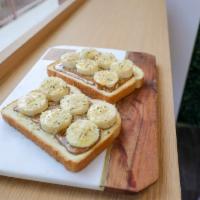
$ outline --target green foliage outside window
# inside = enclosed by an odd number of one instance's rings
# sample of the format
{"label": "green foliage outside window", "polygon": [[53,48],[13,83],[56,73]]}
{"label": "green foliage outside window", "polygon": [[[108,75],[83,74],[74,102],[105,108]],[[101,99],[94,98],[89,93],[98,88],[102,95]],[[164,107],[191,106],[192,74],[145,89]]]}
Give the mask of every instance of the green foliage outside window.
{"label": "green foliage outside window", "polygon": [[199,28],[195,45],[192,57],[190,66],[183,96],[182,100],[179,114],[178,118],[178,122],[192,125],[199,126],[200,128],[200,28]]}

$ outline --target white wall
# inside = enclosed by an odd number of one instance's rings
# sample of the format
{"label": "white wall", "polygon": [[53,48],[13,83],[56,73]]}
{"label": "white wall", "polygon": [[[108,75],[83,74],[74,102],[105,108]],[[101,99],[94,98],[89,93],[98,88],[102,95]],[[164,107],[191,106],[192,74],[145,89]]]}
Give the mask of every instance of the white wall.
{"label": "white wall", "polygon": [[171,58],[172,66],[173,79],[174,99],[174,108],[176,117],[178,114],[179,108],[181,101],[183,91],[186,78],[189,66],[194,44],[199,23],[200,17],[200,0],[166,0],[167,5],[168,21],[170,41]]}

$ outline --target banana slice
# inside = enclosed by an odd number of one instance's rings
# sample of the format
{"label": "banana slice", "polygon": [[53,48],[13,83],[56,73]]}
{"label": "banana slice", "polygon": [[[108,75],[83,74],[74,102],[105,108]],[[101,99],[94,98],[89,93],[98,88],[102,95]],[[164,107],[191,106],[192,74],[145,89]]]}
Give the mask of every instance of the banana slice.
{"label": "banana slice", "polygon": [[46,96],[42,93],[38,91],[33,91],[18,100],[17,103],[17,110],[23,114],[24,114],[28,116],[33,116],[40,113],[48,108],[48,101]]}
{"label": "banana slice", "polygon": [[117,116],[117,111],[115,107],[111,104],[104,102],[95,102],[89,109],[87,115],[88,119],[95,123],[98,127],[99,128],[105,129],[109,128],[116,122]]}
{"label": "banana slice", "polygon": [[133,70],[134,78],[137,79],[142,79],[144,76],[144,72],[142,71],[143,70],[138,67],[139,66],[133,65]]}
{"label": "banana slice", "polygon": [[98,71],[98,66],[97,62],[93,61],[95,60],[85,59],[81,59],[83,60],[78,61],[76,65],[77,71],[79,73],[83,75],[89,75],[89,76],[94,74],[94,73]]}
{"label": "banana slice", "polygon": [[61,98],[69,93],[69,88],[68,88],[66,83],[61,79],[56,77],[50,77],[48,78],[42,82],[41,86],[40,86],[39,90],[45,94],[46,94],[49,101],[54,101],[56,102],[60,100]]}
{"label": "banana slice", "polygon": [[70,125],[66,132],[66,138],[69,144],[74,147],[84,148],[85,147],[89,147],[95,144],[98,140],[100,136],[99,131],[99,130],[96,125],[92,122],[88,120],[77,120]]}
{"label": "banana slice", "polygon": [[115,71],[118,75],[120,79],[130,78],[133,74],[133,64],[131,60],[127,59],[124,59],[126,60],[116,62],[111,65],[110,69],[113,71]]}
{"label": "banana slice", "polygon": [[72,95],[67,95],[61,100],[60,105],[62,109],[67,111],[71,113],[73,115],[81,115],[87,112],[87,111],[89,107],[89,102],[87,97],[83,94],[70,94]]}
{"label": "banana slice", "polygon": [[77,88],[71,85],[68,85],[70,89],[70,94],[82,94],[82,92]]}
{"label": "banana slice", "polygon": [[106,70],[104,70],[102,71],[96,72],[94,75],[94,81],[98,84],[102,86],[107,86],[105,87],[111,88],[117,83],[119,79],[117,73],[115,72],[110,71]]}
{"label": "banana slice", "polygon": [[71,123],[72,117],[70,113],[65,111],[59,108],[55,108],[57,109],[48,110],[44,112],[40,115],[40,124],[42,129],[47,132],[51,134],[56,134],[60,132],[61,131],[65,130],[69,125]]}
{"label": "banana slice", "polygon": [[101,55],[97,57],[96,61],[97,61],[99,67],[105,69],[109,69],[112,63],[117,61],[116,57],[111,53],[102,53]]}
{"label": "banana slice", "polygon": [[94,60],[100,55],[100,51],[99,53],[96,49],[83,49],[80,53],[80,57],[83,59],[90,59]]}
{"label": "banana slice", "polygon": [[60,60],[61,62],[64,66],[64,68],[71,69],[75,68],[76,66],[76,64],[79,59],[79,54],[74,52],[72,53],[67,53],[61,56]]}

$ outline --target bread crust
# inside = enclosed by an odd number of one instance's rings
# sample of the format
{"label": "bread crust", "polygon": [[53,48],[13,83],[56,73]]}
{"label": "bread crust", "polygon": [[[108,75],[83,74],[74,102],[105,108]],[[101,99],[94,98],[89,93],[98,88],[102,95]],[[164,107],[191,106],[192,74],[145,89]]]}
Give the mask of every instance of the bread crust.
{"label": "bread crust", "polygon": [[118,88],[112,92],[107,92],[99,89],[95,86],[93,86],[75,78],[62,72],[58,71],[54,69],[55,65],[59,63],[59,61],[57,61],[47,66],[47,72],[49,76],[55,76],[61,78],[67,83],[73,85],[78,88],[83,92],[89,96],[93,98],[98,99],[104,100],[111,103],[115,103],[124,97],[128,95],[133,92],[136,88],[140,88],[143,84],[144,80],[144,76],[140,79],[135,79],[134,77],[129,80]]}
{"label": "bread crust", "polygon": [[52,145],[51,145],[46,141],[35,134],[32,133],[35,133],[29,129],[27,125],[20,120],[21,119],[18,120],[10,113],[8,109],[12,109],[11,108],[16,101],[15,101],[3,108],[1,112],[3,119],[9,124],[18,130],[27,137],[53,157],[59,162],[63,164],[66,169],[76,172],[79,171],[85,167],[98,155],[106,148],[110,145],[111,145],[115,138],[119,135],[121,126],[121,119],[119,115],[118,113],[118,115],[116,124],[113,127],[109,135],[106,139],[102,140],[101,140],[88,151],[84,153],[78,161],[71,158],[67,158],[66,155],[64,155],[62,151],[60,151]]}

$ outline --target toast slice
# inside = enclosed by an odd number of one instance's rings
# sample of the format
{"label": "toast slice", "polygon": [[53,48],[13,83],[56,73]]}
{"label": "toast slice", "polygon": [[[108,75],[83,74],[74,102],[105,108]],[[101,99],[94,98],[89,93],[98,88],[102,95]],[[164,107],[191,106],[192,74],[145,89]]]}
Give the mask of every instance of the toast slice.
{"label": "toast slice", "polygon": [[70,72],[72,71],[67,71],[58,69],[57,66],[62,66],[61,60],[58,60],[47,66],[47,72],[49,76],[53,76],[61,78],[67,83],[75,86],[92,98],[104,100],[111,103],[115,103],[124,97],[128,95],[133,92],[136,88],[140,88],[143,84],[144,80],[144,74],[142,70],[139,67],[135,66],[133,72],[133,76],[115,89],[111,91],[109,91],[104,88],[99,88],[94,82],[88,81],[86,77],[79,75],[81,74]]}
{"label": "toast slice", "polygon": [[[91,146],[87,149],[83,151],[78,153],[73,153],[75,152],[69,150],[65,144],[64,146],[58,138],[58,135],[51,134],[46,132],[42,128],[38,115],[31,117],[21,113],[17,109],[17,99],[2,109],[1,112],[3,118],[6,122],[12,126],[17,129],[28,138],[30,139],[58,161],[63,164],[65,168],[75,172],[79,171],[85,167],[99,154],[104,150],[111,145],[115,138],[119,135],[121,126],[121,119],[119,114],[117,111],[116,119],[115,123],[111,127],[104,129],[99,128],[100,131],[98,140]],[[83,119],[87,119],[87,114],[79,116],[74,116],[71,124],[77,120]],[[77,93],[81,93],[79,90],[72,86],[68,86],[70,89],[71,94]],[[91,107],[95,102],[102,102],[99,100],[89,99]],[[51,106],[50,101],[47,110],[55,109],[55,105]],[[59,137],[64,138],[63,133]],[[73,149],[75,147],[71,146],[69,147]]]}
{"label": "toast slice", "polygon": [[16,101],[15,101],[3,108],[1,112],[3,119],[7,122],[12,126],[17,129],[28,138],[30,139],[44,150],[50,155],[54,157],[54,158],[65,166],[65,168],[75,172],[75,171],[79,171],[85,167],[99,154],[105,149],[111,145],[114,140],[120,133],[121,122],[119,114],[117,116],[117,122],[110,128],[101,132],[101,137],[99,141],[89,150],[84,153],[77,155],[75,155],[67,151],[65,147],[60,144],[56,139],[41,129],[39,124],[34,123],[30,118],[14,110],[16,106]]}

